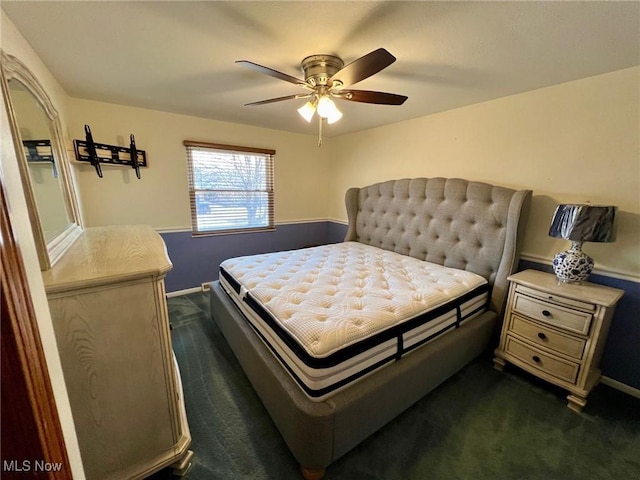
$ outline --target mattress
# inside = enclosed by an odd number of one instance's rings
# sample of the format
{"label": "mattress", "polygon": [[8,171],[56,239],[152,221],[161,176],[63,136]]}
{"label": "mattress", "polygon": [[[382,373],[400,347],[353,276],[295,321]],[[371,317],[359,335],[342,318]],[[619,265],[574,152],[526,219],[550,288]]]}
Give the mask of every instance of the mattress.
{"label": "mattress", "polygon": [[345,242],[297,250],[234,258],[224,261],[220,267],[220,284],[242,312],[250,325],[310,399],[320,401],[391,362],[401,360],[404,355],[480,315],[488,309],[489,287],[487,280],[471,272],[445,267],[356,242]]}

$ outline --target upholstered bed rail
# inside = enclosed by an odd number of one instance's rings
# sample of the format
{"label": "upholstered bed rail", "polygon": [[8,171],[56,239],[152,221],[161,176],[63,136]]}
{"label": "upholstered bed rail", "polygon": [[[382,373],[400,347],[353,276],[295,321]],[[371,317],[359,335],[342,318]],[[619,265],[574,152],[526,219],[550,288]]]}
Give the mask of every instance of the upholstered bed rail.
{"label": "upholstered bed rail", "polygon": [[351,188],[346,193],[346,205],[350,227],[344,241],[356,241],[442,265],[471,271],[485,277],[493,286],[491,302],[492,309],[501,313],[504,303],[507,283],[506,277],[516,270],[522,236],[532,192],[528,190],[515,190],[461,179],[433,178],[416,178],[387,181],[361,188]]}

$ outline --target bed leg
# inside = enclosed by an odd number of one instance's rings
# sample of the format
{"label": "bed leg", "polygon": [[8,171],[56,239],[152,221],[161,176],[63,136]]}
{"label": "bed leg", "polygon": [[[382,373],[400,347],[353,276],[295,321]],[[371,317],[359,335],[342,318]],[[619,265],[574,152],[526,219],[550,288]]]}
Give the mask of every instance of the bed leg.
{"label": "bed leg", "polygon": [[325,468],[308,468],[301,465],[301,470],[304,480],[320,480],[324,477],[326,470]]}

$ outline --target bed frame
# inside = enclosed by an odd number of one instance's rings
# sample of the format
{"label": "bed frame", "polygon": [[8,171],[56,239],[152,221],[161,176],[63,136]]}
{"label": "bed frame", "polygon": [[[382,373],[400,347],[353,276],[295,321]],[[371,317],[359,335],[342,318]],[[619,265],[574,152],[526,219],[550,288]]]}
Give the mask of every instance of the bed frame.
{"label": "bed frame", "polygon": [[531,198],[531,190],[515,190],[461,179],[417,178],[389,181],[346,191],[346,203],[349,225],[345,241],[356,241],[442,265],[471,271],[485,277],[492,286],[489,311],[472,321],[425,345],[397,361],[390,364],[321,402],[316,402],[309,399],[258,337],[217,281],[211,284],[211,313],[294,456],[300,464],[303,476],[307,480],[322,478],[328,466],[455,373],[488,348],[498,329],[506,297],[507,278],[517,267],[519,248]]}

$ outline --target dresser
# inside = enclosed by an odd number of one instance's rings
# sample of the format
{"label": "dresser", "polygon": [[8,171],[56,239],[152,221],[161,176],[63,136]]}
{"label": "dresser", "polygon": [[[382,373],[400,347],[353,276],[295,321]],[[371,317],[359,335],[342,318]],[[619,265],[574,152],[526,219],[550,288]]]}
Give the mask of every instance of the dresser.
{"label": "dresser", "polygon": [[559,282],[555,275],[534,270],[527,270],[510,276],[509,292],[499,346],[495,351],[494,365],[499,371],[509,362],[529,372],[570,392],[567,398],[569,408],[579,412],[586,405],[589,392],[598,382],[601,376],[599,365],[616,304],[623,294],[623,290],[587,283],[571,284]]}
{"label": "dresser", "polygon": [[185,474],[193,454],[189,449],[191,439],[186,417],[179,372],[172,348],[163,278],[172,268],[163,240],[151,227],[138,225],[87,228],[51,269],[42,272],[82,459],[87,479],[132,479],[143,478],[170,464],[177,474]]}

